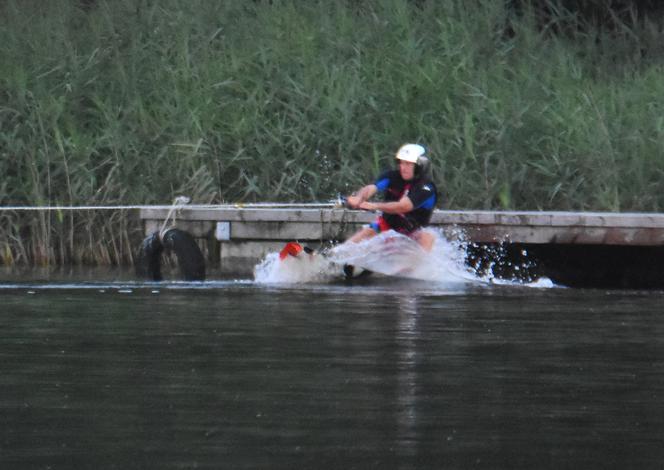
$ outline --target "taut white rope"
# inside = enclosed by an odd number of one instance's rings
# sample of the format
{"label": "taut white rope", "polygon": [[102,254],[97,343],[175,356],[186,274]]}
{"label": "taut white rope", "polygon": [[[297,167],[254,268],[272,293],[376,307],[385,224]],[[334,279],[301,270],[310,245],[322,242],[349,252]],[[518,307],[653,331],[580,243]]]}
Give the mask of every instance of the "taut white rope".
{"label": "taut white rope", "polygon": [[[101,205],[99,206],[0,206],[0,211],[57,211],[80,210],[129,210],[152,209],[171,209],[173,205]],[[241,209],[245,208],[249,209],[260,208],[330,208],[335,206],[337,202],[330,202],[328,203],[231,203],[209,204],[188,204],[186,207],[190,209]]]}

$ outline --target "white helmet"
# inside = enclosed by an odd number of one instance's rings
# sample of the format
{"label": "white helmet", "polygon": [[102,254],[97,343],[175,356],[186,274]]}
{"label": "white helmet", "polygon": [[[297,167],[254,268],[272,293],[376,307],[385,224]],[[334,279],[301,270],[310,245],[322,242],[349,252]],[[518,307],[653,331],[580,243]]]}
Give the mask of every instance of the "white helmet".
{"label": "white helmet", "polygon": [[396,159],[402,160],[418,164],[420,158],[424,157],[425,151],[424,147],[420,145],[416,144],[405,144],[399,148],[396,154]]}
{"label": "white helmet", "polygon": [[425,178],[431,180],[433,177],[431,163],[425,155],[425,149],[421,145],[415,144],[404,144],[398,151],[396,155],[396,159],[415,163],[415,179]]}

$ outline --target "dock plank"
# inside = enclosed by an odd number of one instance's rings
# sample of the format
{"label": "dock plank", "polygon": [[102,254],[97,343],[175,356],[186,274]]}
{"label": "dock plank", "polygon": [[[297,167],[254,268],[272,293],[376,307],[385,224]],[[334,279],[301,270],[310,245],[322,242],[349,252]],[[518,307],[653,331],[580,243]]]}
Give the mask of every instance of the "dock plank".
{"label": "dock plank", "polygon": [[[654,246],[664,245],[664,214],[654,213],[551,212],[537,211],[461,211],[439,210],[432,215],[431,225],[447,231],[462,232],[469,242],[501,242],[551,244],[591,244]],[[375,218],[377,214],[361,211],[340,209],[302,208],[232,208],[222,206],[218,208],[205,208],[185,207],[176,212],[176,222],[182,229],[191,231],[194,236],[205,237],[213,233],[217,222],[230,222],[230,240],[257,240],[328,239],[344,236]],[[140,209],[139,217],[144,220],[146,234],[161,225],[169,210],[163,207]]]}

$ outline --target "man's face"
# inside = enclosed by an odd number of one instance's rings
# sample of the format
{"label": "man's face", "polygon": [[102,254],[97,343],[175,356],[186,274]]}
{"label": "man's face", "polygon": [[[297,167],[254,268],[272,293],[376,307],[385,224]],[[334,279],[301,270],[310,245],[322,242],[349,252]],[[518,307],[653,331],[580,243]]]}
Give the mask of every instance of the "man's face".
{"label": "man's face", "polygon": [[406,181],[410,181],[414,177],[415,167],[415,163],[402,160],[399,160],[399,169],[401,177]]}

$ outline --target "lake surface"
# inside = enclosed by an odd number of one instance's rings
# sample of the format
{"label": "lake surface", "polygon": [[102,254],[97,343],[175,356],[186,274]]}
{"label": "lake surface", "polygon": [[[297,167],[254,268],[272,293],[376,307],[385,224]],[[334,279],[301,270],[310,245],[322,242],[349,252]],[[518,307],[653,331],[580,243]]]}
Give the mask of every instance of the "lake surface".
{"label": "lake surface", "polygon": [[662,292],[606,291],[486,285],[456,285],[378,277],[351,284],[340,282],[298,285],[262,285],[249,280],[226,280],[197,283],[143,283],[132,281],[130,273],[100,275],[94,272],[82,277],[13,275],[0,281],[0,405],[3,424],[0,433],[0,468],[157,468],[289,468],[379,469],[452,468],[661,468],[664,457],[664,325]]}

